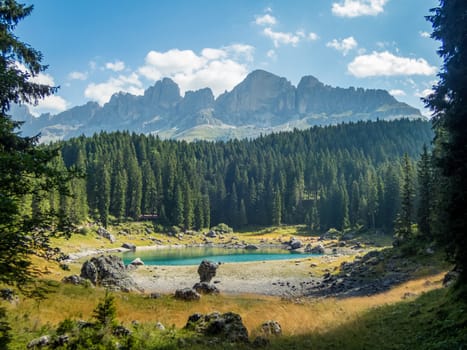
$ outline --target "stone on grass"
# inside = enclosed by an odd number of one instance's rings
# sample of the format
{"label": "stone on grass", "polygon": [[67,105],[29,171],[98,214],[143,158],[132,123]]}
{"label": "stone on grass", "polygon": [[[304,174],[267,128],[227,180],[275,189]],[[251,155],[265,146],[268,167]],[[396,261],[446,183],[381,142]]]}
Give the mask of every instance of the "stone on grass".
{"label": "stone on grass", "polygon": [[189,288],[185,288],[183,289],[177,289],[175,292],[175,298],[178,299],[186,301],[196,301],[200,299],[201,298],[200,294],[195,291],[195,290]]}
{"label": "stone on grass", "polygon": [[272,320],[268,320],[261,325],[261,331],[264,336],[278,336],[282,335],[282,330],[280,324],[276,321]]}
{"label": "stone on grass", "polygon": [[128,274],[122,259],[120,257],[111,255],[106,256],[102,255],[98,257],[94,257],[87,261],[82,265],[80,277],[90,280],[92,284],[107,288],[113,291],[122,291],[126,292],[133,291],[142,291]]}
{"label": "stone on grass", "polygon": [[240,315],[230,312],[222,314],[215,312],[207,315],[199,314],[194,314],[189,317],[185,328],[189,330],[194,331],[205,336],[219,337],[218,338],[228,342],[235,343],[239,342],[248,343],[248,332],[243,323]]}

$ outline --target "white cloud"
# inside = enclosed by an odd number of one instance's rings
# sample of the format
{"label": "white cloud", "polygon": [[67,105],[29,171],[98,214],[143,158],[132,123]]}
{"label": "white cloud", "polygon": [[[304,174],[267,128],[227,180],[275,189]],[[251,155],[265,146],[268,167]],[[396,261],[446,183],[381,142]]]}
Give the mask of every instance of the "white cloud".
{"label": "white cloud", "polygon": [[277,59],[277,55],[275,51],[276,50],[270,49],[272,50],[268,50],[266,54],[267,57],[274,60]]}
{"label": "white cloud", "polygon": [[406,95],[405,91],[404,91],[400,89],[391,89],[393,90],[389,90],[389,94],[390,94],[395,97],[404,96]]}
{"label": "white cloud", "polygon": [[424,89],[423,91],[419,91],[417,90],[414,95],[417,97],[424,98],[425,98],[429,95],[433,93],[433,90],[431,89]]}
{"label": "white cloud", "polygon": [[319,36],[315,33],[314,32],[310,32],[308,35],[308,39],[311,41],[315,41],[318,40]]}
{"label": "white cloud", "polygon": [[419,34],[421,37],[426,38],[430,38],[431,34],[428,32],[424,31],[420,31]]}
{"label": "white cloud", "polygon": [[273,16],[269,14],[266,14],[262,16],[256,16],[255,22],[257,25],[264,26],[271,26],[276,24],[277,22],[276,18]]}
{"label": "white cloud", "polygon": [[136,95],[142,95],[144,92],[141,81],[136,73],[133,73],[127,76],[121,75],[117,77],[111,77],[108,81],[101,83],[92,83],[87,86],[84,93],[86,97],[96,101],[102,105],[109,101],[111,97],[114,93],[121,92],[127,92]]}
{"label": "white cloud", "polygon": [[432,75],[436,73],[437,69],[436,67],[430,65],[425,59],[421,58],[416,59],[396,56],[386,51],[382,52],[374,52],[371,54],[357,56],[348,66],[348,72],[357,77],[385,76],[406,75]]}
{"label": "white cloud", "polygon": [[164,52],[151,51],[147,54],[144,65],[138,69],[138,73],[150,80],[154,81],[166,77],[172,78],[179,86],[182,93],[188,90],[194,90],[207,87],[211,88],[216,96],[232,88],[244,79],[248,72],[248,63],[252,61],[254,49],[252,46],[243,44],[235,44],[217,49],[211,48],[204,48],[199,55],[191,50],[182,50],[174,49]]}
{"label": "white cloud", "polygon": [[73,71],[68,74],[68,78],[71,80],[86,80],[87,78],[87,73],[85,72]]}
{"label": "white cloud", "polygon": [[232,55],[234,59],[240,60],[244,59],[249,62],[252,62],[254,58],[253,56],[254,52],[254,47],[250,45],[244,44],[233,44],[222,48],[227,51],[227,53]]}
{"label": "white cloud", "polygon": [[276,48],[280,46],[280,44],[286,44],[284,45],[290,44],[295,47],[299,42],[300,40],[300,36],[296,34],[281,32],[276,32],[271,29],[272,28],[266,27],[263,31],[264,34],[272,40],[273,40],[274,45]]}
{"label": "white cloud", "polygon": [[390,0],[344,0],[339,3],[333,3],[332,8],[332,13],[337,16],[344,17],[349,17],[368,16],[366,15],[374,16],[384,12],[384,5]]}
{"label": "white cloud", "polygon": [[125,69],[125,65],[124,62],[117,60],[114,62],[108,62],[105,64],[105,68],[111,70],[115,72],[117,72],[121,71]]}
{"label": "white cloud", "polygon": [[333,39],[330,43],[329,41],[325,46],[333,48],[341,52],[345,56],[352,50],[356,48],[358,45],[357,41],[352,36],[349,37],[344,39],[340,41],[336,39]]}
{"label": "white cloud", "polygon": [[40,114],[49,112],[52,113],[58,113],[63,111],[67,109],[68,104],[65,99],[59,96],[55,95],[50,95],[39,101],[37,105],[28,105],[31,113],[35,116],[39,116]]}

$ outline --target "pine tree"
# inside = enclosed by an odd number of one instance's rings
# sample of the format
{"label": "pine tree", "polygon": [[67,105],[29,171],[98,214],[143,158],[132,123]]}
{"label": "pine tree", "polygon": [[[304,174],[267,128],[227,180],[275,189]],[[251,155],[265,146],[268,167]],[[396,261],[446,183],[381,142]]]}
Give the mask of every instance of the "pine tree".
{"label": "pine tree", "polygon": [[433,189],[431,165],[431,160],[426,145],[424,145],[420,160],[417,164],[418,186],[418,195],[417,218],[417,222],[419,231],[425,240],[431,241],[431,223],[430,223],[432,215],[432,197]]}
{"label": "pine tree", "polygon": [[50,165],[59,152],[56,148],[37,148],[38,137],[22,137],[18,131],[21,123],[12,121],[8,114],[12,104],[36,103],[41,99],[54,93],[57,88],[33,82],[31,78],[36,77],[47,68],[41,63],[42,54],[30,46],[20,41],[13,32],[20,21],[31,14],[33,7],[20,4],[13,0],[0,1],[0,284],[16,285],[25,291],[41,271],[37,268],[32,268],[31,255],[35,254],[45,257],[56,256],[50,245],[50,238],[58,234],[57,220],[60,219],[57,212],[49,211],[35,217],[23,212],[23,202],[34,193],[39,201],[51,190],[66,195],[71,174],[57,171]]}
{"label": "pine tree", "polygon": [[457,267],[461,274],[461,281],[467,281],[467,236],[466,232],[467,218],[465,209],[467,205],[467,147],[466,143],[467,127],[467,67],[465,63],[467,59],[467,2],[463,0],[440,0],[440,6],[431,10],[432,14],[426,18],[432,23],[433,29],[432,38],[439,40],[442,44],[438,51],[444,62],[441,71],[438,75],[440,79],[434,87],[434,91],[425,101],[426,105],[433,111],[433,117],[436,134],[434,154],[436,165],[440,170],[440,177],[437,182],[443,186],[439,191],[441,199],[437,200],[439,215],[443,220],[442,224],[437,226],[439,230],[438,235],[446,244],[450,255],[456,263]]}
{"label": "pine tree", "polygon": [[404,156],[402,163],[403,174],[401,194],[401,206],[400,211],[397,218],[396,225],[396,229],[395,234],[398,239],[403,242],[412,239],[412,223],[414,211],[414,195],[413,172],[411,162],[406,152]]}

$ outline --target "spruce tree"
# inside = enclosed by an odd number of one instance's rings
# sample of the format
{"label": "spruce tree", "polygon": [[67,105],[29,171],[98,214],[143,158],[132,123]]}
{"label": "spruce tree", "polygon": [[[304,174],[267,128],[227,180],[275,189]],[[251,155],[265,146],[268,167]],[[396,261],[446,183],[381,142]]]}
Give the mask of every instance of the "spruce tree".
{"label": "spruce tree", "polygon": [[35,83],[30,79],[47,69],[42,63],[42,54],[27,44],[19,40],[14,31],[18,23],[30,14],[33,7],[20,4],[13,0],[0,1],[0,284],[15,285],[25,290],[38,275],[39,269],[32,268],[31,254],[47,257],[52,256],[54,251],[50,245],[50,238],[58,234],[57,229],[58,212],[49,210],[36,216],[23,212],[23,203],[34,193],[39,201],[50,191],[66,194],[69,174],[57,170],[50,164],[58,154],[57,148],[38,148],[38,137],[22,137],[18,130],[21,124],[12,120],[8,113],[13,104],[36,103],[41,99],[54,93],[57,89],[51,86]]}
{"label": "spruce tree", "polygon": [[467,222],[466,210],[467,206],[467,67],[467,2],[463,0],[440,0],[440,5],[431,10],[431,15],[426,18],[432,23],[433,29],[432,38],[440,41],[441,45],[438,52],[443,61],[438,83],[434,86],[434,92],[425,99],[426,104],[433,112],[434,125],[437,135],[435,141],[434,155],[436,164],[442,177],[439,181],[443,186],[440,190],[441,200],[438,199],[440,215],[443,219],[442,225],[438,225],[438,234],[447,245],[448,251],[455,262],[461,274],[461,280],[467,281],[467,236],[466,232]]}

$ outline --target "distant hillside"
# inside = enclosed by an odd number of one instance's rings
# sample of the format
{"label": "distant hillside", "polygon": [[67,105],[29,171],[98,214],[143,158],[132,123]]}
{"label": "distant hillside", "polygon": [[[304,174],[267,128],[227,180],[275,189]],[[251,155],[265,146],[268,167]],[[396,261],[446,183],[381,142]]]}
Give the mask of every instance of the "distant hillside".
{"label": "distant hillside", "polygon": [[170,79],[165,78],[146,90],[143,96],[137,96],[126,93],[118,93],[113,95],[109,102],[102,106],[92,102],[68,110],[56,115],[44,114],[35,119],[24,106],[16,106],[13,110],[14,119],[26,121],[22,128],[24,135],[34,135],[40,132],[44,141],[66,139],[84,134],[89,136],[102,130],[107,131],[127,130],[133,132],[149,134],[157,134],[163,138],[192,140],[196,139],[221,140],[236,138],[255,137],[273,132],[307,128],[316,125],[330,125],[348,121],[407,118],[412,119],[423,118],[419,110],[398,101],[385,90],[368,90],[361,88],[342,88],[325,85],[313,76],[304,76],[296,87],[284,78],[262,70],[256,70],[251,73],[239,84],[229,92],[225,92],[216,99],[209,88],[188,92],[182,98],[178,85]]}

